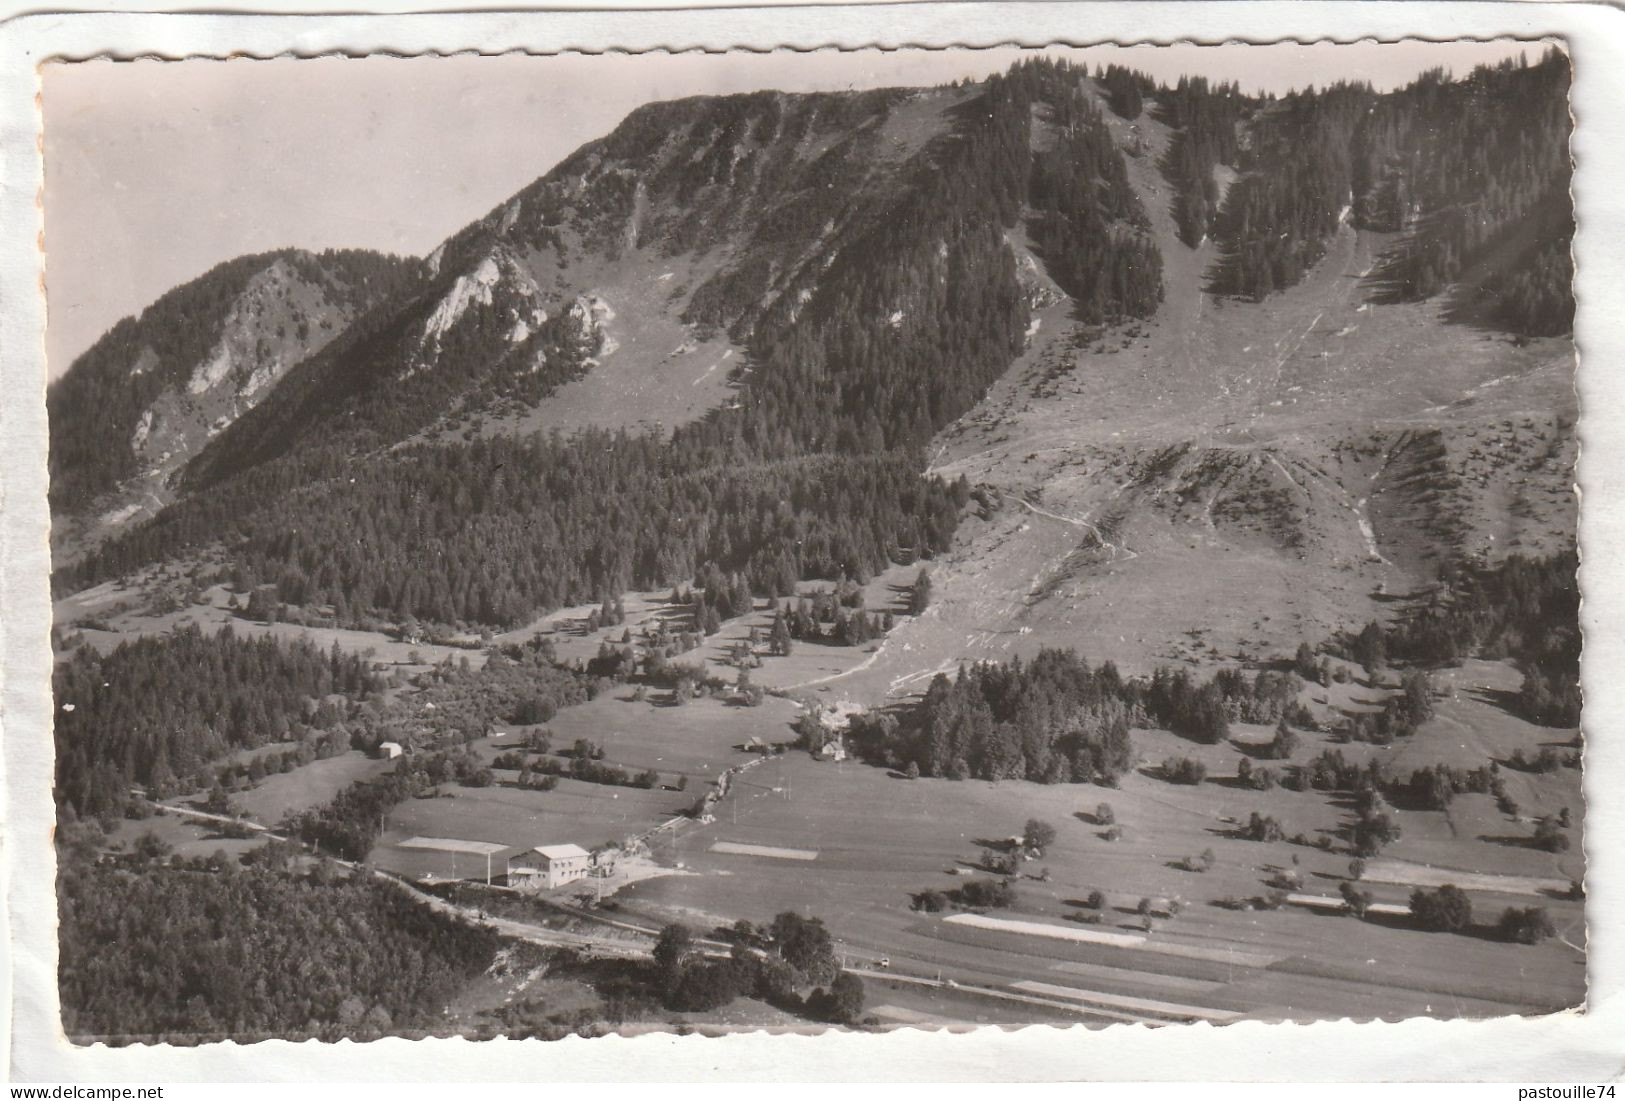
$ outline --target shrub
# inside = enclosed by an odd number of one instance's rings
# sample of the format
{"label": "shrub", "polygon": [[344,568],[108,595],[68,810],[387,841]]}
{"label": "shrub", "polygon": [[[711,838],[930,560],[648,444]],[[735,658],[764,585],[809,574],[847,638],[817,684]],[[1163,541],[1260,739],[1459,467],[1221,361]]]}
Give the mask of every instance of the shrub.
{"label": "shrub", "polygon": [[912,896],[911,909],[918,911],[934,913],[943,911],[948,907],[949,901],[946,895],[940,891],[928,889]]}
{"label": "shrub", "polygon": [[1357,857],[1350,861],[1348,868],[1348,872],[1350,880],[1358,880],[1362,878],[1367,867],[1365,859]]}
{"label": "shrub", "polygon": [[1259,842],[1272,842],[1281,840],[1284,835],[1283,829],[1278,821],[1272,816],[1263,816],[1256,812],[1252,812],[1245,832],[1248,839]]}
{"label": "shrub", "polygon": [[1109,842],[1115,842],[1121,840],[1125,834],[1122,826],[1118,825],[1114,825],[1104,831],[1103,838]]}
{"label": "shrub", "polygon": [[1557,853],[1566,852],[1570,846],[1570,839],[1562,830],[1557,821],[1550,817],[1543,817],[1537,824],[1534,839],[1536,845],[1549,852]]}
{"label": "shrub", "polygon": [[1377,855],[1383,847],[1400,838],[1401,832],[1399,826],[1386,814],[1378,812],[1367,812],[1355,823],[1352,833],[1352,841],[1357,855],[1367,857]]}
{"label": "shrub", "polygon": [[1115,823],[1115,813],[1110,803],[1102,802],[1097,807],[1095,811],[1095,820],[1098,825],[1109,826]]}
{"label": "shrub", "polygon": [[1278,760],[1285,760],[1290,758],[1298,747],[1298,739],[1296,735],[1290,728],[1283,717],[1269,746],[1269,757]]}
{"label": "shrub", "polygon": [[1472,923],[1472,909],[1470,900],[1466,894],[1453,884],[1447,884],[1433,891],[1419,887],[1411,893],[1410,902],[1412,915],[1418,925],[1425,929],[1437,931],[1455,932],[1465,928]]}
{"label": "shrub", "polygon": [[973,879],[956,890],[953,895],[959,903],[968,907],[1007,908],[1013,905],[1017,898],[1014,888],[1007,881],[991,879]]}
{"label": "shrub", "polygon": [[1497,925],[1497,931],[1502,938],[1510,942],[1533,945],[1541,942],[1555,935],[1556,930],[1546,910],[1539,906],[1526,908],[1510,907],[1504,910]]}
{"label": "shrub", "polygon": [[1056,831],[1053,825],[1045,821],[1036,819],[1029,819],[1024,826],[1023,841],[1024,846],[1040,855],[1056,839]]}
{"label": "shrub", "polygon": [[1098,889],[1093,889],[1088,894],[1086,900],[1087,906],[1092,909],[1099,910],[1103,908],[1106,904],[1106,897],[1102,891]]}
{"label": "shrub", "polygon": [[1167,758],[1161,766],[1162,777],[1172,783],[1190,785],[1200,785],[1206,777],[1206,766],[1191,757]]}
{"label": "shrub", "polygon": [[983,849],[981,859],[981,865],[989,871],[1002,875],[1011,875],[1015,873],[1018,863],[1017,859],[1013,854],[990,849]]}
{"label": "shrub", "polygon": [[1346,909],[1357,918],[1363,919],[1372,903],[1373,899],[1371,892],[1361,890],[1355,887],[1351,881],[1346,880],[1340,884],[1340,890]]}

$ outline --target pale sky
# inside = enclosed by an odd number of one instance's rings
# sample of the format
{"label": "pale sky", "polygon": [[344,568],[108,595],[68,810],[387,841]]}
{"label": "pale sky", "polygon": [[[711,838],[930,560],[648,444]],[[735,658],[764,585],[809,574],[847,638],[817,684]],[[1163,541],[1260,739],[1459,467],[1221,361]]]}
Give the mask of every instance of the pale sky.
{"label": "pale sky", "polygon": [[[763,89],[809,91],[938,84],[1001,70],[1028,51],[1013,49],[783,54],[350,58],[53,64],[44,68],[45,204],[49,372],[54,378],[119,318],[137,313],[163,292],[234,256],[284,247],[358,247],[420,256],[552,167],[581,144],[607,133],[636,106],[655,100]],[[1343,79],[1363,79],[1383,90],[1404,84],[1424,69],[1441,65],[1460,75],[1479,63],[1543,51],[1540,43],[1447,43],[1097,47],[1043,51],[1093,65],[1118,61],[1169,82],[1186,72],[1239,83],[1246,91],[1281,91]]]}

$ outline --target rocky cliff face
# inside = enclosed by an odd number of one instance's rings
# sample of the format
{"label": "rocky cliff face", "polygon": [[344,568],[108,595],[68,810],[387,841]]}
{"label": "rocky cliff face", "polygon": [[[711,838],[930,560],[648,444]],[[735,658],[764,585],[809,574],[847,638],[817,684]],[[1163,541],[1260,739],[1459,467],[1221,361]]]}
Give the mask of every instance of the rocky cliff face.
{"label": "rocky cliff face", "polygon": [[53,503],[58,505],[60,554],[154,512],[173,497],[173,477],[214,438],[266,398],[289,370],[325,347],[367,309],[388,294],[404,268],[400,262],[367,254],[309,254],[289,251],[242,258],[165,295],[138,318],[124,320],[78,360],[51,390]]}

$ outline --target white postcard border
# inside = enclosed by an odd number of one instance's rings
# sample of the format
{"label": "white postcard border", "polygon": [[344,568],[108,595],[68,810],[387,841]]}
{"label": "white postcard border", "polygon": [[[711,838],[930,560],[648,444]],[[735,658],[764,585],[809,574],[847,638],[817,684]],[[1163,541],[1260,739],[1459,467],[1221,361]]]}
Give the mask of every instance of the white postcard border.
{"label": "white postcard border", "polygon": [[[1604,4],[1418,2],[974,3],[383,15],[21,14],[0,26],[0,443],[0,733],[4,743],[0,878],[11,946],[0,968],[10,988],[9,1068],[12,1081],[385,1081],[1270,1080],[1599,1081],[1618,1077],[1625,1058],[1625,808],[1612,789],[1625,775],[1625,682],[1613,673],[1625,667],[1625,370],[1625,335],[1614,293],[1625,281],[1625,64],[1625,14]],[[40,165],[35,67],[47,58],[224,56],[665,49],[883,48],[1069,44],[1492,37],[1562,37],[1575,61],[1578,346],[1581,363],[1581,535],[1587,747],[1586,770],[1590,997],[1587,1012],[1479,1022],[1409,1021],[1402,1023],[1079,1028],[805,1036],[647,1037],[539,1042],[386,1039],[369,1045],[271,1042],[248,1046],[77,1048],[62,1039],[57,1021],[52,826],[44,327],[38,248]],[[344,9],[385,11],[389,4],[351,0]]]}

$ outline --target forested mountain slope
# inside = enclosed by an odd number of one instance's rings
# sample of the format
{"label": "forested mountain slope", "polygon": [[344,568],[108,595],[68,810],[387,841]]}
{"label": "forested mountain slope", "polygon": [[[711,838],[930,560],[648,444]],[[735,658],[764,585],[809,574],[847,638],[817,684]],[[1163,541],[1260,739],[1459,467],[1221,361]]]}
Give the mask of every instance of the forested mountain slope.
{"label": "forested mountain slope", "polygon": [[[1193,498],[1206,531],[1230,515],[1254,528],[1246,560],[1274,571],[1324,543],[1384,557],[1364,532],[1390,507],[1328,456],[1370,447],[1372,421],[1437,406],[1432,432],[1501,376],[1561,382],[1564,341],[1530,342],[1564,313],[1565,128],[1541,131],[1565,106],[1566,58],[1380,95],[1356,86],[1263,101],[1194,80],[1159,89],[1137,76],[1031,61],[977,85],[822,95],[763,93],[652,104],[444,243],[391,298],[289,372],[266,399],[218,434],[182,474],[186,497],[58,578],[68,590],[174,555],[209,555],[292,602],[331,605],[351,623],[418,619],[512,626],[544,607],[690,579],[707,561],[744,574],[758,593],[786,593],[798,577],[872,574],[888,565],[977,545],[981,568],[1010,568],[1024,553],[954,539],[978,481],[989,487],[976,511],[1013,520],[1012,491],[1055,513],[1065,465],[1091,453],[1084,493],[1143,516]],[[1435,250],[1475,283],[1451,296],[1377,281],[1384,265]],[[1123,518],[1094,504],[1059,511],[1083,556],[1122,545],[1099,522]],[[1450,506],[1468,524],[1500,522],[1520,488],[1488,481]],[[1435,137],[1468,119],[1509,154],[1462,172],[1463,145]],[[1488,214],[1465,246],[1433,227],[1476,193]],[[1562,471],[1565,404],[1542,409],[1551,471]],[[1313,619],[1336,622],[1363,601],[1318,588]],[[1210,478],[1237,463],[1247,472],[1228,514]],[[1415,560],[1464,552],[1455,529],[1414,552]],[[1501,411],[1523,411],[1510,385],[1482,396]],[[1512,328],[1517,341],[1445,321],[1470,315],[1479,327]],[[1015,613],[997,600],[975,614],[992,623]],[[1305,441],[1301,456],[1279,450],[1293,432]],[[1503,304],[1465,312],[1462,295]],[[1184,551],[1166,561],[1176,574],[1193,567]],[[930,453],[944,477],[920,479]]]}
{"label": "forested mountain slope", "polygon": [[[1165,301],[1150,323],[1109,328],[1078,326],[1062,304],[1035,312],[1039,333],[979,407],[938,436],[930,473],[969,481],[983,505],[934,569],[935,608],[900,625],[877,660],[845,683],[859,695],[914,691],[963,662],[1035,653],[1042,645],[1073,646],[1144,673],[1167,661],[1232,662],[1287,652],[1346,627],[1401,614],[1454,563],[1551,556],[1574,547],[1574,346],[1568,338],[1509,331],[1486,309],[1464,318],[1461,284],[1430,298],[1392,295],[1373,278],[1385,259],[1411,243],[1402,229],[1360,230],[1352,210],[1340,219],[1296,280],[1257,299],[1220,292],[1214,284],[1228,257],[1224,240],[1190,231],[1193,208],[1180,189],[1185,131],[1168,124],[1167,93],[1138,116],[1109,115],[1162,254]],[[1572,305],[1566,279],[1522,265],[1529,252],[1508,248],[1479,258],[1475,274],[1542,286]],[[1481,73],[1474,82],[1513,89],[1534,78],[1562,106],[1549,59],[1537,69]],[[1543,210],[1512,223],[1523,240],[1550,250],[1566,231]],[[1228,187],[1215,219],[1222,226],[1246,191],[1216,160],[1200,169]],[[1510,180],[1520,169],[1503,165],[1496,177]],[[1566,128],[1542,145],[1561,148]],[[1237,124],[1247,144],[1258,132]]]}
{"label": "forested mountain slope", "polygon": [[[1033,64],[977,87],[826,97],[758,95],[650,106],[448,243],[427,263],[428,276],[390,311],[376,311],[283,381],[271,398],[218,437],[186,474],[192,496],[88,562],[69,584],[225,539],[236,559],[295,599],[341,604],[354,613],[511,623],[545,604],[687,577],[707,559],[748,572],[759,590],[780,590],[795,575],[871,572],[893,559],[937,552],[951,533],[956,507],[947,486],[920,484],[918,447],[974,403],[1024,344],[1030,301],[1060,282],[1098,319],[1152,313],[1161,287],[1141,210],[1080,72]],[[570,282],[577,264],[598,272],[632,252],[648,270],[714,264],[681,302],[681,318],[697,341],[723,332],[744,351],[732,401],[670,436],[619,433],[384,451],[463,403],[535,400],[553,384],[598,367],[608,353],[593,286]],[[1056,273],[1050,282],[1017,261],[1029,240]],[[537,525],[532,495],[541,493],[551,522]],[[354,540],[356,524],[380,537]]]}

